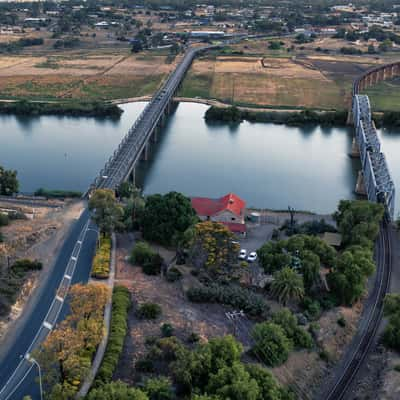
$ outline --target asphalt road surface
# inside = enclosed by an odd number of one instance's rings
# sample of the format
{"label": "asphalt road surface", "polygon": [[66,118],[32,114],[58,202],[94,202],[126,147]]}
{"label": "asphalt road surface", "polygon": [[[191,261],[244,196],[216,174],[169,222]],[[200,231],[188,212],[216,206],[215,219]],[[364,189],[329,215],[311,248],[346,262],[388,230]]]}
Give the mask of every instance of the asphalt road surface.
{"label": "asphalt road surface", "polygon": [[56,264],[53,269],[51,278],[47,280],[46,285],[40,293],[38,300],[31,313],[17,333],[11,344],[0,360],[0,400],[20,400],[26,395],[30,395],[33,400],[40,399],[38,376],[38,367],[23,357],[28,353],[36,349],[45,338],[55,323],[63,319],[68,311],[68,306],[63,297],[56,295],[62,293],[57,289],[62,288],[66,289],[72,284],[88,281],[97,238],[97,229],[89,220],[89,213],[86,209],[73,226],[57,257]]}

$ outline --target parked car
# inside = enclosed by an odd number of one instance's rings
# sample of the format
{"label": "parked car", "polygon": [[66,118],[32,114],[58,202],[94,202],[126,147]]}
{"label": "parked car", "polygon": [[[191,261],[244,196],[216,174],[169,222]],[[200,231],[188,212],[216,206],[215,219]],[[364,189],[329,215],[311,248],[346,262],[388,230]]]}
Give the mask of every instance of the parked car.
{"label": "parked car", "polygon": [[250,262],[255,262],[257,259],[257,253],[255,252],[251,252],[247,258],[247,261]]}
{"label": "parked car", "polygon": [[241,249],[239,253],[239,259],[245,260],[247,255],[247,250],[245,249]]}

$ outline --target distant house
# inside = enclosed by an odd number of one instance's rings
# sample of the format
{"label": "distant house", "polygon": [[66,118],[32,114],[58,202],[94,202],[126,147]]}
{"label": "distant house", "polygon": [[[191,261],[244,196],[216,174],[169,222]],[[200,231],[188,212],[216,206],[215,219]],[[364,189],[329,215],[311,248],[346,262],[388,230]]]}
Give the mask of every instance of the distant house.
{"label": "distant house", "polygon": [[201,197],[195,197],[191,198],[192,206],[201,220],[204,221],[208,220],[221,223],[225,225],[233,232],[238,234],[245,235],[246,233],[245,215],[246,205],[245,201],[233,193],[230,193],[218,199],[213,199]]}

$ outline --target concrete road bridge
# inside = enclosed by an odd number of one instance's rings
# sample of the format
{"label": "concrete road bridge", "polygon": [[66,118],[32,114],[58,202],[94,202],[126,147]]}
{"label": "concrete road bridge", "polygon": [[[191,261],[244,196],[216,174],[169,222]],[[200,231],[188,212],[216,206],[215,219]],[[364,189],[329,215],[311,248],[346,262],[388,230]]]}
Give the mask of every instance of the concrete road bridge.
{"label": "concrete road bridge", "polygon": [[354,124],[355,131],[355,135],[353,140],[352,155],[360,157],[362,168],[359,174],[356,187],[356,192],[367,196],[370,201],[381,203],[385,205],[387,217],[392,221],[395,217],[395,187],[391,177],[385,156],[381,151],[381,145],[372,116],[372,112],[370,102],[368,96],[360,94],[360,91],[380,81],[387,79],[391,79],[396,76],[400,76],[400,62],[380,66],[368,71],[353,82],[353,93],[351,110],[349,113],[349,122]]}
{"label": "concrete road bridge", "polygon": [[140,159],[147,159],[151,141],[155,142],[171,111],[173,106],[173,99],[177,92],[187,72],[196,56],[205,51],[218,46],[208,46],[210,45],[188,49],[182,60],[156,93],[129,130],[90,187],[87,194],[94,190],[101,188],[113,189],[114,190],[124,181],[130,179],[135,181],[135,167]]}

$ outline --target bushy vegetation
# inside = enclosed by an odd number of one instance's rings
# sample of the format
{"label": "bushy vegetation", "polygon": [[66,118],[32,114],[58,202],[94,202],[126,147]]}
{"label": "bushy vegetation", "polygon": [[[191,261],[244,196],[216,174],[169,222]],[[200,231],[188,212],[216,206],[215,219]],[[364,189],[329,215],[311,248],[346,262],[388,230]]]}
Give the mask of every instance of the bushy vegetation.
{"label": "bushy vegetation", "polygon": [[272,315],[272,322],[282,327],[285,332],[286,336],[292,341],[295,348],[311,348],[313,345],[313,341],[311,335],[301,327],[298,324],[297,318],[293,314],[289,309],[285,308],[277,312]]}
{"label": "bushy vegetation", "polygon": [[17,177],[17,171],[13,170],[8,170],[3,167],[0,164],[0,195],[4,195],[9,196],[18,193],[19,187],[19,183]]}
{"label": "bushy vegetation", "polygon": [[19,259],[9,267],[4,266],[0,266],[0,317],[8,315],[11,309],[11,307],[15,302],[20,291],[30,271],[42,270],[42,262],[35,260],[34,261],[27,259]]}
{"label": "bushy vegetation", "polygon": [[166,278],[168,282],[174,282],[179,280],[182,278],[182,274],[179,270],[179,269],[175,267],[170,267],[172,268],[169,268],[166,274]]}
{"label": "bushy vegetation", "polygon": [[287,112],[283,111],[279,112],[273,111],[269,112],[263,111],[255,111],[241,110],[234,106],[225,108],[212,106],[205,112],[205,118],[207,122],[222,122],[239,123],[245,120],[252,122],[259,122],[281,124],[291,125],[296,126],[306,124],[345,126],[348,112],[342,111],[334,111],[318,112],[310,110],[305,110],[297,112]]}
{"label": "bushy vegetation", "polygon": [[62,102],[52,103],[30,102],[26,100],[21,100],[14,102],[4,102],[0,103],[0,114],[8,114],[29,116],[48,115],[75,116],[96,117],[119,118],[123,111],[123,110],[114,104],[102,102]]}
{"label": "bushy vegetation", "polygon": [[143,266],[145,263],[150,262],[155,253],[147,242],[142,241],[138,241],[135,245],[132,250],[130,258],[130,262],[133,264],[137,264],[141,266]]}
{"label": "bushy vegetation", "polygon": [[306,222],[301,224],[297,224],[296,222],[291,226],[290,221],[286,221],[284,225],[282,226],[281,230],[284,230],[287,235],[289,236],[301,234],[308,235],[318,235],[327,232],[337,232],[336,228],[329,224],[323,219],[319,220],[320,221],[315,220]]}
{"label": "bushy vegetation", "polygon": [[232,284],[226,285],[222,285],[215,283],[208,286],[190,288],[187,292],[188,299],[193,302],[202,303],[218,303],[232,306],[234,308],[243,310],[247,314],[253,316],[266,316],[269,310],[269,306],[263,296],[256,293],[249,289],[243,288],[237,285]]}
{"label": "bushy vegetation", "polygon": [[129,290],[123,286],[115,286],[113,291],[112,304],[112,310],[110,332],[106,349],[101,365],[96,376],[95,385],[97,387],[106,383],[110,383],[115,369],[122,351],[125,337],[127,332],[127,317],[131,302]]}
{"label": "bushy vegetation", "polygon": [[334,215],[337,222],[339,232],[342,234],[342,240],[346,250],[338,256],[336,264],[327,277],[328,283],[331,288],[332,292],[336,297],[339,303],[350,305],[359,299],[364,292],[367,279],[375,270],[375,264],[373,258],[373,244],[379,232],[379,225],[383,217],[384,209],[382,205],[365,201],[354,201],[342,200],[339,205],[338,210]]}
{"label": "bushy vegetation", "polygon": [[98,279],[108,279],[110,271],[111,251],[111,236],[101,237],[99,246],[96,250],[95,256],[93,260],[91,276]]}
{"label": "bushy vegetation", "polygon": [[49,198],[55,198],[59,199],[68,198],[81,198],[82,196],[82,192],[78,191],[60,190],[51,190],[43,188],[39,188],[39,189],[35,191],[34,195]]}
{"label": "bushy vegetation", "polygon": [[41,366],[45,384],[48,389],[47,398],[56,400],[62,398],[73,398],[87,375],[96,350],[103,337],[104,329],[104,308],[109,296],[109,289],[104,285],[96,284],[82,285],[78,284],[71,287],[69,300],[70,314],[54,329],[50,332],[35,356]]}
{"label": "bushy vegetation", "polygon": [[389,321],[387,325],[383,334],[383,341],[387,347],[391,348],[397,351],[400,351],[400,294],[388,294],[385,299],[384,304],[384,314],[388,319]]}
{"label": "bushy vegetation", "polygon": [[155,303],[142,303],[138,308],[136,312],[137,317],[141,319],[156,319],[161,315],[162,311],[162,310],[161,306]]}
{"label": "bushy vegetation", "polygon": [[148,396],[141,390],[136,388],[131,387],[124,383],[120,381],[115,381],[117,382],[112,382],[93,389],[89,393],[85,398],[87,400],[137,400],[149,400]]}
{"label": "bushy vegetation", "polygon": [[132,250],[130,258],[130,262],[133,264],[137,264],[141,266],[144,273],[148,275],[156,275],[160,274],[162,266],[164,262],[163,258],[157,253],[153,251],[148,243],[143,241],[141,242],[137,242]]}
{"label": "bushy vegetation", "polygon": [[281,326],[271,322],[264,322],[255,325],[252,332],[252,336],[255,342],[252,351],[261,358],[266,365],[272,366],[278,366],[282,364],[287,360],[289,355],[293,348],[293,343],[286,335],[284,330]]}
{"label": "bushy vegetation", "polygon": [[45,41],[41,38],[25,37],[27,38],[20,38],[19,40],[10,42],[0,43],[0,53],[12,53],[17,52],[21,50],[25,47],[35,46],[42,45]]}

